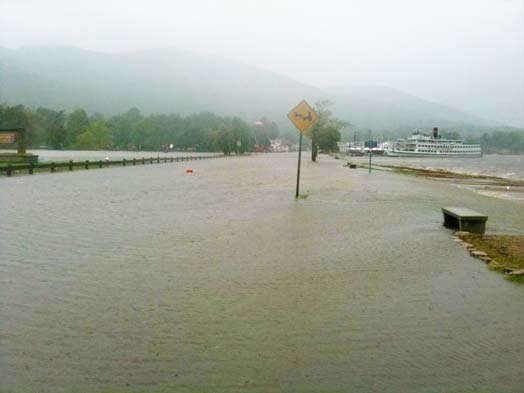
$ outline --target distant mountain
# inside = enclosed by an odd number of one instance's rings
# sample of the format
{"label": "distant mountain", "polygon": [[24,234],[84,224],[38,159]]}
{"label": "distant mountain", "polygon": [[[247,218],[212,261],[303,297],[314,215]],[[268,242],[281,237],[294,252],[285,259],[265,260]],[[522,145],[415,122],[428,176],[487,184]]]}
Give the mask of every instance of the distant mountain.
{"label": "distant mountain", "polygon": [[414,128],[426,129],[436,126],[451,129],[455,127],[486,127],[499,125],[499,123],[488,121],[479,117],[444,105],[419,98],[394,89],[380,86],[354,85],[345,85],[324,90],[332,96],[338,97],[337,101],[347,106],[348,115],[357,124],[361,124],[373,129],[386,130],[401,130],[410,125]]}
{"label": "distant mountain", "polygon": [[303,97],[312,103],[325,98],[335,102],[334,110],[337,116],[349,121],[355,128],[383,131],[407,132],[417,127],[423,129],[432,127],[482,129],[495,124],[463,112],[388,88],[373,86],[340,86],[322,90],[276,73],[217,57],[176,49],[158,49],[124,53],[98,53],[71,47],[29,47],[16,50],[0,48],[0,102],[70,110],[81,106],[89,111],[112,114],[125,111],[131,107],[138,107],[143,113],[160,112],[176,112],[185,114],[194,112],[209,111],[224,115],[237,115],[251,122],[265,114],[284,127],[290,127],[285,114]]}

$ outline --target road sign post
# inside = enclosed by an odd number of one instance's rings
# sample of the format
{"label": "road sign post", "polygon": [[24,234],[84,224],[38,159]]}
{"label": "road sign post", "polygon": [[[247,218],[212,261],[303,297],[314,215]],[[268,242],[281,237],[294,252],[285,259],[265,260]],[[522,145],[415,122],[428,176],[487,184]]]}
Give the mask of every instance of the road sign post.
{"label": "road sign post", "polygon": [[366,140],[368,141],[365,141],[365,147],[369,149],[368,151],[369,159],[369,166],[368,164],[369,173],[371,173],[372,167],[371,169],[372,162],[371,164],[372,158],[372,149],[377,147],[378,145],[377,141],[370,140]]}
{"label": "road sign post", "polygon": [[303,132],[311,126],[318,118],[318,116],[312,107],[304,100],[303,100],[298,104],[288,113],[288,117],[292,123],[296,126],[300,133],[299,142],[299,147],[298,162],[297,173],[296,192],[295,197],[298,198],[299,196],[300,175],[301,157],[301,153],[303,136]]}
{"label": "road sign post", "polygon": [[299,140],[299,146],[298,165],[297,173],[296,192],[296,198],[300,197],[299,196],[299,189],[300,175],[301,159],[301,155],[302,143],[303,135],[304,134],[300,133]]}

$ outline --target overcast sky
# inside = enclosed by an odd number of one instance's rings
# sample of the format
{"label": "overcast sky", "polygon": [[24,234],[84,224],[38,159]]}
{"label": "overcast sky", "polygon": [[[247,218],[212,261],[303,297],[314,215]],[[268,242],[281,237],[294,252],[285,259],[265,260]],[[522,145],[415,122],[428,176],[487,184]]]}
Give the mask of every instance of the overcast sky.
{"label": "overcast sky", "polygon": [[469,111],[485,117],[524,127],[524,0],[253,0],[146,0],[92,0],[86,1],[64,0],[0,0],[0,46],[11,48],[30,45],[71,45],[98,51],[125,51],[150,48],[176,47],[223,56],[274,71],[320,87],[343,84],[372,84],[393,87],[421,97]]}

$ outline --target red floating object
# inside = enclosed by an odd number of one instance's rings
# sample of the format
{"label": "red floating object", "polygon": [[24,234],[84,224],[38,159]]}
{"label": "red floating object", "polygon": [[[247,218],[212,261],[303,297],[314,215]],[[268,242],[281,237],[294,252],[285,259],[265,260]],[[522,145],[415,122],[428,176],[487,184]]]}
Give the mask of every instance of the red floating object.
{"label": "red floating object", "polygon": [[191,169],[186,169],[186,173],[193,173],[193,170]]}

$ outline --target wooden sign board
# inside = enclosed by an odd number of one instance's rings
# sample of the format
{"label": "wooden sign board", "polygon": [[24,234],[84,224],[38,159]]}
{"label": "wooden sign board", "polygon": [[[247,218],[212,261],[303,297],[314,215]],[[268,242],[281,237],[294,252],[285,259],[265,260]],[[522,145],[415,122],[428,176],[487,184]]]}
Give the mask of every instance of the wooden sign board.
{"label": "wooden sign board", "polygon": [[15,142],[16,137],[16,133],[0,133],[0,144],[11,144]]}

